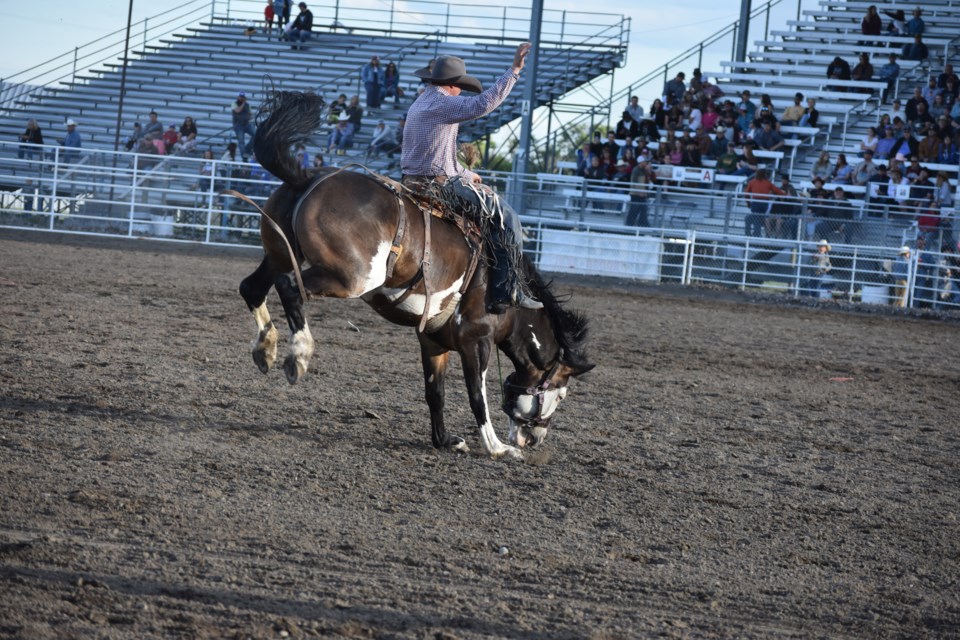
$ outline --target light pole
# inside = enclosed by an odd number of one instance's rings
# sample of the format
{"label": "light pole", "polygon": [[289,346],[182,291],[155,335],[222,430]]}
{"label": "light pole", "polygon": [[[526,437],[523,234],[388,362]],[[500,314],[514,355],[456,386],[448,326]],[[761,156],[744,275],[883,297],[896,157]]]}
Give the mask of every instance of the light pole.
{"label": "light pole", "polygon": [[125,89],[128,61],[130,36],[132,19],[133,4],[133,0],[129,0],[128,15],[126,29],[126,33],[123,62],[121,73],[121,78],[117,112],[114,151],[119,151],[120,137],[122,121],[122,115],[125,93]]}

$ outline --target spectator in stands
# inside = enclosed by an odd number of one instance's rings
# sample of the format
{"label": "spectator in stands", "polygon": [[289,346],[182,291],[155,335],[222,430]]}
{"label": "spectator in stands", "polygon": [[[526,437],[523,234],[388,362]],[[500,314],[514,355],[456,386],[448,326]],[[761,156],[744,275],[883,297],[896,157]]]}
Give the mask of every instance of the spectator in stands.
{"label": "spectator in stands", "polygon": [[[883,206],[890,203],[888,195],[889,178],[886,165],[881,164],[877,166],[877,172],[869,179],[866,192],[868,193],[871,205]],[[878,212],[878,217],[882,217],[882,212]]]}
{"label": "spectator in stands", "polygon": [[938,88],[936,78],[930,76],[927,86],[923,87],[921,91],[921,95],[927,103],[928,105],[932,105],[934,98],[942,93],[942,89]]}
{"label": "spectator in stands", "polygon": [[346,149],[352,145],[355,128],[346,112],[342,112],[339,117],[337,126],[331,132],[328,138],[328,153],[336,153],[336,155],[344,155]]}
{"label": "spectator in stands", "polygon": [[630,112],[626,110],[622,113],[622,117],[615,127],[615,139],[624,140],[627,138],[634,139],[638,137],[640,132],[638,122],[634,120]]}
{"label": "spectator in stands", "polygon": [[739,113],[736,123],[736,130],[744,134],[751,129],[755,120],[749,116],[749,111],[745,106],[741,104],[738,109]]}
{"label": "spectator in stands", "polygon": [[198,131],[195,122],[192,117],[186,116],[178,132],[178,139],[174,146],[175,153],[186,154],[194,152],[197,142]]}
{"label": "spectator in stands", "polygon": [[946,116],[948,112],[948,108],[944,101],[944,94],[937,94],[932,101],[929,112],[930,116],[935,120],[938,120],[942,117]]}
{"label": "spectator in stands", "polygon": [[719,123],[720,115],[712,101],[709,101],[706,106],[702,116],[702,128],[708,133],[713,132],[718,124]]}
{"label": "spectator in stands", "polygon": [[381,119],[378,122],[372,133],[372,137],[367,150],[367,157],[379,158],[380,153],[388,149],[392,149],[396,144],[394,132],[392,128],[387,125],[385,121]]}
{"label": "spectator in stands", "polygon": [[360,104],[358,94],[351,97],[344,111],[353,125],[355,134],[360,132],[362,128],[362,118],[364,114],[362,106]]}
{"label": "spectator in stands", "polygon": [[829,254],[831,250],[831,246],[827,240],[823,239],[817,243],[817,248],[816,253],[811,256],[808,262],[807,272],[809,276],[805,281],[801,295],[813,297],[819,297],[824,285],[824,279],[830,272],[832,268]]}
{"label": "spectator in stands", "polygon": [[900,250],[897,259],[892,266],[891,272],[894,279],[894,289],[892,298],[894,306],[902,308],[906,307],[907,299],[909,291],[907,286],[911,267],[911,250],[909,246],[903,245]]}
{"label": "spectator in stands", "polygon": [[626,226],[649,227],[648,212],[648,201],[650,190],[653,185],[654,177],[650,170],[649,162],[643,161],[637,163],[630,175],[630,201],[629,210],[626,220]]}
{"label": "spectator in stands", "polygon": [[576,153],[576,164],[575,175],[583,177],[591,166],[594,155],[591,151],[591,142],[585,141]]}
{"label": "spectator in stands", "polygon": [[[237,140],[239,150],[245,163],[252,149],[253,139],[256,131],[253,121],[252,110],[244,92],[240,91],[236,99],[231,105],[232,127]],[[245,136],[249,136],[249,140],[245,142]]]}
{"label": "spectator in stands", "polygon": [[654,100],[650,107],[648,117],[653,120],[658,129],[664,129],[666,126],[666,111],[661,100],[659,98]]}
{"label": "spectator in stands", "polygon": [[327,114],[327,122],[331,124],[336,124],[339,119],[340,114],[347,108],[347,97],[345,94],[341,93],[334,102],[331,103]]}
{"label": "spectator in stands", "polygon": [[930,135],[926,135],[918,144],[917,154],[921,162],[935,162],[940,150],[941,139],[935,134]]}
{"label": "spectator in stands", "polygon": [[917,105],[923,103],[929,110],[929,104],[922,95],[922,88],[918,86],[914,90],[913,96],[906,103],[905,108],[906,122],[911,123],[915,121],[917,117]]}
{"label": "spectator in stands", "polygon": [[684,82],[685,76],[684,72],[679,72],[674,79],[667,82],[664,87],[663,93],[665,104],[669,107],[680,103],[686,91],[686,86]]}
{"label": "spectator in stands", "polygon": [[368,109],[375,109],[380,107],[381,103],[381,91],[383,80],[383,76],[378,55],[374,55],[367,64],[361,68],[361,80],[364,86],[366,93],[366,105]]}
{"label": "spectator in stands", "polygon": [[702,110],[695,103],[691,103],[687,112],[686,111],[687,118],[687,122],[686,126],[688,131],[696,131],[697,129],[702,127]]}
{"label": "spectator in stands", "polygon": [[785,140],[778,132],[774,130],[772,121],[765,118],[762,122],[762,129],[754,138],[759,148],[768,151],[780,151],[785,145]]}
{"label": "spectator in stands", "polygon": [[705,131],[703,127],[701,127],[696,130],[694,140],[701,157],[714,157],[712,152],[714,141]]}
{"label": "spectator in stands", "polygon": [[794,103],[785,109],[782,115],[780,122],[781,125],[792,126],[798,126],[805,113],[805,110],[802,103],[804,97],[802,93],[797,92],[794,97]]}
{"label": "spectator in stands", "polygon": [[888,62],[881,67],[878,74],[878,79],[886,82],[887,85],[881,96],[881,102],[885,103],[888,96],[893,92],[896,81],[900,73],[900,67],[897,63],[897,54],[891,53],[888,58]]}
{"label": "spectator in stands", "polygon": [[125,147],[126,151],[130,151],[139,146],[140,141],[142,140],[144,136],[142,126],[138,123],[134,123],[133,130],[129,136],[125,140]]}
{"label": "spectator in stands", "polygon": [[738,111],[746,112],[748,120],[752,121],[755,116],[757,108],[756,104],[751,101],[751,94],[749,90],[744,90],[741,94],[741,100],[738,106]]}
{"label": "spectator in stands", "polygon": [[825,181],[832,177],[833,169],[829,152],[826,150],[822,150],[817,160],[811,168],[811,179],[815,179],[818,177]]}
{"label": "spectator in stands", "polygon": [[282,15],[283,25],[290,23],[290,18],[292,6],[292,0],[284,0],[283,4],[283,8]]}
{"label": "spectator in stands", "polygon": [[907,205],[909,198],[909,190],[898,188],[904,186],[909,186],[910,182],[907,178],[903,176],[902,170],[896,167],[891,167],[890,172],[890,180],[888,186],[888,196],[896,205],[897,211],[903,208]]}
{"label": "spectator in stands", "polygon": [[164,150],[166,154],[172,154],[174,150],[174,146],[178,142],[179,136],[175,125],[171,124],[163,134],[162,138],[164,145]]}
{"label": "spectator in stands", "polygon": [[918,34],[914,36],[914,42],[904,45],[901,51],[901,57],[906,60],[923,61],[927,59],[929,54],[927,46],[922,41],[922,36]]}
{"label": "spectator in stands", "polygon": [[306,170],[310,168],[311,164],[310,157],[304,144],[300,143],[295,146],[295,156],[297,164],[301,169]]}
{"label": "spectator in stands", "polygon": [[632,147],[625,147],[622,152],[619,160],[615,165],[611,180],[618,182],[629,182],[633,170],[637,164],[637,162],[634,151]]}
{"label": "spectator in stands", "polygon": [[653,119],[645,118],[639,122],[638,129],[638,135],[634,138],[637,142],[638,146],[642,146],[649,142],[657,142],[660,138],[660,133]]}
{"label": "spectator in stands", "polygon": [[928,106],[926,102],[921,102],[917,104],[917,112],[913,124],[915,132],[921,135],[926,135],[928,127],[936,122],[930,114]]}
{"label": "spectator in stands", "polygon": [[767,94],[762,94],[759,106],[756,113],[756,119],[758,119],[762,122],[769,121],[771,122],[775,130],[778,129],[779,125],[775,116],[771,97]]}
{"label": "spectator in stands", "polygon": [[[851,80],[851,69],[849,64],[839,56],[836,56],[832,62],[828,66],[826,70],[826,77],[835,80]],[[830,90],[844,92],[847,87],[836,85],[828,87]]]}
{"label": "spectator in stands", "polygon": [[853,168],[848,164],[845,153],[839,153],[836,164],[834,166],[830,180],[831,182],[843,184],[850,184],[852,175]]}
{"label": "spectator in stands", "polygon": [[925,30],[925,24],[921,16],[922,14],[920,7],[916,7],[912,13],[912,18],[906,23],[905,28],[906,35],[911,36],[918,36],[923,34]]}
{"label": "spectator in stands", "polygon": [[[726,129],[721,124],[715,131],[715,135],[708,150],[705,155],[709,157],[717,159],[726,153],[728,143],[732,142],[726,137]],[[709,134],[706,135],[709,139]]]}
{"label": "spectator in stands", "polygon": [[286,23],[284,19],[285,9],[288,15],[289,11],[288,4],[289,0],[272,0],[274,19],[276,23],[278,39],[282,39]]}
{"label": "spectator in stands", "polygon": [[947,164],[954,165],[958,163],[960,152],[958,152],[958,146],[949,133],[944,133],[941,138],[941,142],[939,147],[937,156],[934,161],[938,164]]}
{"label": "spectator in stands", "polygon": [[[867,12],[861,21],[861,33],[866,36],[879,36],[882,32],[882,20],[879,15],[875,4],[868,7]],[[862,46],[874,46],[877,41],[867,38],[858,43]]]}
{"label": "spectator in stands", "polygon": [[838,240],[846,244],[851,244],[854,228],[854,216],[855,212],[842,186],[837,186],[834,190],[833,198],[823,208],[821,212],[822,220],[816,227],[815,235],[820,239],[827,239],[829,243]]}
{"label": "spectator in stands", "polygon": [[60,159],[66,162],[76,162],[79,158],[79,151],[82,147],[82,141],[81,136],[77,130],[77,122],[70,117],[66,122],[67,133],[59,142],[60,146],[64,147],[64,152]]}
{"label": "spectator in stands", "polygon": [[800,118],[799,126],[804,127],[814,127],[818,126],[819,116],[819,112],[816,108],[816,99],[812,98],[807,98],[807,106],[804,111],[804,115]]}
{"label": "spectator in stands", "polygon": [[626,106],[625,111],[630,113],[632,119],[638,123],[643,119],[644,113],[643,107],[639,105],[639,98],[635,94],[634,96],[630,96],[627,107]]}
{"label": "spectator in stands", "polygon": [[601,158],[604,151],[609,154],[611,160],[615,161],[618,157],[620,153],[620,145],[617,144],[617,138],[615,132],[610,129],[607,133],[607,138],[601,149]]}
{"label": "spectator in stands", "polygon": [[757,171],[759,167],[760,161],[752,152],[756,148],[756,144],[753,140],[749,140],[744,143],[742,156],[738,159],[737,168],[732,175],[746,176],[749,177],[754,175]]}
{"label": "spectator in stands", "polygon": [[679,139],[674,140],[668,156],[670,164],[677,166],[681,166],[683,161],[684,143]]}
{"label": "spectator in stands", "polygon": [[270,37],[272,31],[275,14],[272,0],[267,0],[266,6],[264,9],[264,32]]}
{"label": "spectator in stands", "polygon": [[884,11],[884,14],[892,20],[886,29],[893,35],[899,36],[906,35],[906,20],[904,11],[901,9],[893,11]]}
{"label": "spectator in stands", "polygon": [[149,140],[158,140],[162,138],[164,131],[163,124],[158,119],[158,114],[154,111],[150,111],[148,118],[148,122],[143,131],[143,136]]}
{"label": "spectator in stands", "polygon": [[699,147],[695,140],[691,139],[684,144],[680,165],[687,167],[693,167],[698,168],[702,167],[702,156],[700,152]]}
{"label": "spectator in stands", "polygon": [[17,154],[18,159],[23,159],[32,160],[35,153],[42,157],[43,153],[42,149],[34,147],[33,145],[40,145],[44,144],[41,129],[35,119],[29,119],[24,132],[18,136],[20,143]]}
{"label": "spectator in stands", "polygon": [[960,83],[960,79],[954,71],[951,63],[945,63],[943,71],[937,78],[937,86],[943,90],[947,90],[948,81],[952,79],[956,87]]}
{"label": "spectator in stands", "polygon": [[199,181],[193,185],[192,189],[200,191],[207,192],[213,189],[212,181],[214,174],[214,154],[212,150],[208,149],[203,152],[202,158],[204,161],[201,165],[199,171]]}
{"label": "spectator in stands", "polygon": [[304,43],[310,38],[313,24],[313,14],[307,7],[306,2],[300,2],[298,5],[300,12],[296,18],[289,33],[291,41],[295,44],[290,48],[304,50],[305,48]]}
{"label": "spectator in stands", "polygon": [[313,168],[322,168],[326,166],[326,164],[323,155],[320,153],[316,153],[313,158],[312,165]]}
{"label": "spectator in stands", "polygon": [[910,190],[908,206],[913,207],[918,215],[923,212],[932,208],[936,195],[936,191],[934,183],[930,179],[930,171],[925,167],[920,167],[917,177],[911,185]]}
{"label": "spectator in stands", "polygon": [[717,157],[716,162],[716,172],[725,175],[733,175],[738,168],[739,157],[735,151],[735,146],[733,142],[727,142],[725,152]]}
{"label": "spectator in stands", "polygon": [[780,188],[785,195],[775,200],[771,207],[770,215],[767,220],[766,232],[767,238],[796,238],[800,211],[799,197],[796,188],[792,185],[788,174],[782,173],[780,180]]}
{"label": "spectator in stands", "polygon": [[684,122],[684,114],[680,103],[676,103],[667,108],[666,121],[666,129],[681,130]]}
{"label": "spectator in stands", "polygon": [[895,135],[892,127],[887,127],[883,129],[883,137],[878,140],[876,145],[875,156],[876,159],[886,160],[890,157],[895,145],[896,141]]}
{"label": "spectator in stands", "polygon": [[853,170],[851,177],[852,184],[859,186],[866,186],[869,181],[877,171],[877,167],[873,160],[874,152],[870,149],[866,149],[863,153],[863,161],[858,164]]}
{"label": "spectator in stands", "polygon": [[862,158],[867,150],[871,151],[871,153],[875,153],[879,140],[876,127],[868,127],[867,132],[861,141],[859,154]]}
{"label": "spectator in stands", "polygon": [[586,171],[584,177],[588,180],[594,180],[598,181],[606,179],[606,168],[602,165],[600,157],[592,155],[590,157],[591,165]]}
{"label": "spectator in stands", "polygon": [[919,176],[922,168],[919,162],[919,157],[915,155],[910,158],[910,163],[903,171],[904,175],[911,183],[916,180]]}
{"label": "spectator in stands", "polygon": [[404,91],[399,85],[399,77],[397,68],[394,62],[389,62],[384,70],[383,83],[383,98],[394,97],[394,104],[397,104],[404,95]]}
{"label": "spectator in stands", "polygon": [[[874,74],[874,69],[870,61],[868,53],[860,53],[858,62],[852,71],[852,79],[858,81],[872,81]],[[856,91],[864,93],[870,93],[873,91],[868,88],[861,88]]]}
{"label": "spectator in stands", "polygon": [[743,190],[749,199],[751,213],[745,216],[745,235],[753,237],[760,237],[766,225],[766,219],[770,210],[773,195],[785,196],[785,192],[771,182],[765,169],[759,169],[753,178],[748,181]]}
{"label": "spectator in stands", "polygon": [[917,156],[919,152],[919,141],[913,135],[912,128],[907,124],[903,129],[902,137],[898,139],[894,146],[894,150],[891,154],[892,157],[899,155],[906,157]]}
{"label": "spectator in stands", "polygon": [[600,131],[594,131],[591,143],[590,144],[590,153],[598,158],[602,156],[603,147],[605,143],[602,138]]}

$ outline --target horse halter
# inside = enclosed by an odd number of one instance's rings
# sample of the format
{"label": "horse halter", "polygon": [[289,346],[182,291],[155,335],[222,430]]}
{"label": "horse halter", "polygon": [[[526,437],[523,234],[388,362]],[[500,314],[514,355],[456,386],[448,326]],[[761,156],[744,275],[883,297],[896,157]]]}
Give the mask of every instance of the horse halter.
{"label": "horse halter", "polygon": [[[503,382],[504,397],[501,409],[516,422],[525,425],[543,426],[555,411],[561,401],[566,395],[566,387],[553,386],[550,381],[560,365],[563,353],[561,348],[552,367],[544,373],[539,383],[535,386],[525,386],[516,384],[512,382],[515,373],[510,374]],[[520,414],[516,411],[519,400],[525,396],[536,402],[536,414],[532,419]]]}

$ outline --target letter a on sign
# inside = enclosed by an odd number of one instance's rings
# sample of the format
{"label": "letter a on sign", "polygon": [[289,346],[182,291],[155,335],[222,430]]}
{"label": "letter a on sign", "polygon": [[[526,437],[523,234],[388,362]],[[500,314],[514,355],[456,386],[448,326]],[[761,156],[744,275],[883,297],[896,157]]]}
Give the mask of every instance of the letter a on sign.
{"label": "letter a on sign", "polygon": [[708,183],[713,182],[713,178],[711,170],[704,170],[701,175],[700,182]]}

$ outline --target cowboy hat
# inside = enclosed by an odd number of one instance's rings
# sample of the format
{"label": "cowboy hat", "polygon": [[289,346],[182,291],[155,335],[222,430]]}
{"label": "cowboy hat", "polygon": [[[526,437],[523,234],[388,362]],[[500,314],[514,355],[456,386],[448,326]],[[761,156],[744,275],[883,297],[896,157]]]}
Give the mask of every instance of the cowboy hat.
{"label": "cowboy hat", "polygon": [[338,121],[343,122],[343,121],[347,121],[349,120],[349,116],[345,111],[341,111],[338,117]]}
{"label": "cowboy hat", "polygon": [[905,246],[902,246],[899,252],[899,255],[910,254],[912,249],[908,246],[904,245]]}
{"label": "cowboy hat", "polygon": [[830,245],[826,239],[822,239],[818,242],[818,246],[822,247],[826,247],[828,251],[832,249],[831,248]]}
{"label": "cowboy hat", "polygon": [[66,120],[66,126],[75,126],[77,125],[76,121],[71,118]]}
{"label": "cowboy hat", "polygon": [[428,66],[414,72],[415,76],[426,80],[435,85],[450,85],[459,87],[464,90],[480,93],[484,90],[479,80],[466,74],[465,63],[461,58],[454,56],[439,56],[433,63],[432,68]]}

